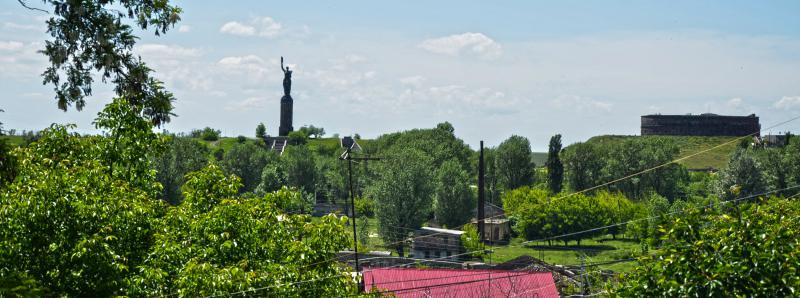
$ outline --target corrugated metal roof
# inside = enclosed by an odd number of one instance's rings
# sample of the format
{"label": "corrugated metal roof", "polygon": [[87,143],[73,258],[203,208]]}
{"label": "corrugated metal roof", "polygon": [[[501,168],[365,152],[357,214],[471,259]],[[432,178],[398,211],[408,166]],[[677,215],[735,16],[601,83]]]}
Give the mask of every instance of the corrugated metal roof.
{"label": "corrugated metal roof", "polygon": [[559,297],[551,272],[531,272],[488,270],[429,269],[399,268],[377,268],[364,271],[364,281],[366,290],[378,289],[387,290],[399,297]]}
{"label": "corrugated metal roof", "polygon": [[442,233],[456,235],[460,235],[464,233],[463,231],[457,230],[446,229],[429,227],[423,227],[419,228],[422,230],[431,231],[438,233]]}

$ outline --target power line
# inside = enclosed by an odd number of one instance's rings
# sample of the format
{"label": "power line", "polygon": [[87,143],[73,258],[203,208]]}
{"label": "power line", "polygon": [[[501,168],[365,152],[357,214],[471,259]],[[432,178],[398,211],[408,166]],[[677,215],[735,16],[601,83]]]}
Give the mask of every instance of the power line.
{"label": "power line", "polygon": [[[590,191],[622,181],[644,174],[677,162],[714,150],[759,133],[760,131],[752,133],[715,146],[671,161],[663,164],[640,171],[608,182],[585,189],[557,198],[561,199]],[[642,218],[621,223],[606,226],[562,235],[535,240],[526,241],[521,244],[524,244],[539,241],[549,240],[566,237],[622,225],[635,222],[683,212],[686,210],[682,210],[654,217]],[[260,288],[266,289],[284,286],[289,286],[308,282],[334,278],[338,276],[330,276],[332,277],[318,278],[306,281],[301,281],[292,283],[275,285],[268,287]],[[443,231],[393,242],[385,245],[399,244],[411,240],[419,239],[443,234]],[[800,115],[788,120],[781,122],[767,128],[769,129],[800,119]],[[332,261],[340,258],[338,257],[303,266],[299,269]],[[753,196],[719,203],[721,204],[737,201],[774,192],[774,191]],[[443,258],[449,258],[463,255],[472,254],[475,252],[464,253],[448,256]],[[783,189],[786,190],[800,187],[800,185]],[[503,215],[499,214],[494,216],[484,219],[489,219]],[[437,260],[442,258],[436,258],[431,260]],[[386,267],[388,268],[397,267],[395,266]],[[456,228],[464,227],[463,225]]]}

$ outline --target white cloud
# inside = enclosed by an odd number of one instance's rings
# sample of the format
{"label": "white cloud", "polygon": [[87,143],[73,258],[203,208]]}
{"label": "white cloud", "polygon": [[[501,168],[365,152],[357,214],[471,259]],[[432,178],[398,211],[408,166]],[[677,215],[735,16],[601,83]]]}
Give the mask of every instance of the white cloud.
{"label": "white cloud", "polygon": [[433,53],[454,56],[458,56],[465,52],[473,54],[483,58],[490,59],[496,58],[503,54],[501,45],[485,35],[481,33],[477,33],[467,32],[469,33],[457,34],[443,37],[424,40],[418,47]]}
{"label": "white cloud", "polygon": [[783,96],[781,99],[774,103],[774,108],[784,109],[788,110],[796,107],[800,107],[800,96]]}
{"label": "white cloud", "polygon": [[232,103],[225,107],[225,110],[232,111],[245,111],[253,109],[259,109],[264,108],[267,104],[267,99],[263,97],[250,97],[244,100]]}
{"label": "white cloud", "polygon": [[161,60],[166,59],[181,59],[198,57],[201,55],[200,50],[193,48],[188,48],[175,45],[153,44],[144,44],[137,47],[137,52],[142,55],[147,56],[152,56],[152,59],[157,59]]}
{"label": "white cloud", "polygon": [[743,100],[742,99],[737,97],[738,98],[733,98],[727,101],[726,105],[730,108],[735,109],[736,109],[742,106],[743,102]]}
{"label": "white cloud", "polygon": [[24,44],[22,42],[16,41],[0,41],[0,50],[7,51],[15,51],[23,48]]}
{"label": "white cloud", "polygon": [[255,27],[243,24],[235,21],[230,22],[226,23],[221,27],[219,31],[223,33],[242,36],[250,36],[255,35],[256,31]]}
{"label": "white cloud", "polygon": [[613,105],[612,103],[596,100],[590,97],[587,97],[575,95],[561,95],[551,101],[551,105],[557,108],[562,109],[567,109],[580,111],[587,110],[601,110],[607,112],[611,111]]}
{"label": "white cloud", "polygon": [[19,24],[11,22],[5,22],[3,26],[5,29],[16,30],[25,30],[36,31],[40,31],[44,32],[47,28],[42,24],[36,24],[38,25],[30,24]]}
{"label": "white cloud", "polygon": [[247,55],[245,56],[235,56],[225,57],[219,60],[218,64],[229,67],[233,66],[248,65],[252,65],[263,64],[264,60],[258,56],[252,55]]}
{"label": "white cloud", "polygon": [[399,80],[402,85],[407,85],[412,86],[417,88],[421,87],[422,84],[425,80],[426,79],[422,76],[417,75],[417,76],[404,77]]}
{"label": "white cloud", "polygon": [[246,24],[235,21],[227,22],[220,28],[220,32],[234,35],[245,36],[258,36],[270,38],[274,38],[283,32],[283,25],[270,17],[258,17],[253,19]]}
{"label": "white cloud", "polygon": [[178,28],[178,32],[182,33],[186,33],[191,31],[192,27],[188,25],[182,25]]}

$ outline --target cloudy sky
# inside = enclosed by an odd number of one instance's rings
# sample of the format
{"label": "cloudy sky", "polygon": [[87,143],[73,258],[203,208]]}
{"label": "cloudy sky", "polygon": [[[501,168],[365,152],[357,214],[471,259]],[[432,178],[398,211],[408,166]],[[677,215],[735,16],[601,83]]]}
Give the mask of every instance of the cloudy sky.
{"label": "cloudy sky", "polygon": [[[454,124],[457,134],[475,148],[481,139],[493,147],[512,134],[528,137],[536,151],[545,151],[550,136],[561,132],[567,144],[603,134],[639,134],[639,115],[655,113],[670,114],[707,113],[744,115],[758,113],[764,128],[800,114],[800,1],[745,2],[741,1],[506,1],[501,5],[478,1],[239,1],[225,2],[175,1],[184,11],[181,22],[163,37],[140,31],[136,52],[157,71],[157,75],[178,98],[175,111],[179,116],[165,127],[176,132],[209,126],[221,129],[226,136],[253,135],[257,124],[264,121],[270,134],[277,134],[282,74],[278,66],[281,55],[294,67],[295,128],[308,124],[325,127],[326,132],[374,137],[383,133],[435,125],[446,120]],[[0,107],[6,111],[0,117],[6,129],[41,129],[52,123],[76,123],[80,132],[93,133],[92,119],[113,94],[110,86],[97,85],[83,112],[57,110],[52,87],[42,85],[40,75],[47,65],[44,56],[35,52],[43,47],[46,14],[23,9],[16,1],[0,2]],[[800,120],[771,131],[800,131]]]}

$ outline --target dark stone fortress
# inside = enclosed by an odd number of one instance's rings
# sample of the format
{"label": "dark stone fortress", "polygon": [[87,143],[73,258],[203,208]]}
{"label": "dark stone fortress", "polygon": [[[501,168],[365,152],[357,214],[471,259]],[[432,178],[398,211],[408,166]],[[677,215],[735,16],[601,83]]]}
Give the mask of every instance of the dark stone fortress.
{"label": "dark stone fortress", "polygon": [[760,129],[759,118],[754,114],[747,116],[726,116],[707,113],[699,115],[649,115],[641,116],[641,135],[668,135],[691,136],[743,136],[752,134],[759,136]]}

